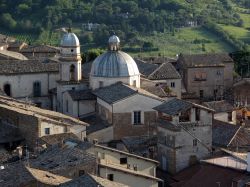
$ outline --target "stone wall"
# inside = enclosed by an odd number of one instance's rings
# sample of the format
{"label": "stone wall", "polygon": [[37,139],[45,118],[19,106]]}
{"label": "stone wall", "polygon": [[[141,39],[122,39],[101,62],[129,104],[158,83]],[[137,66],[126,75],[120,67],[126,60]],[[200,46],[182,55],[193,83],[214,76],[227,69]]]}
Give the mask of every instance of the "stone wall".
{"label": "stone wall", "polygon": [[28,147],[32,148],[36,145],[36,141],[39,135],[38,136],[39,128],[40,124],[37,118],[33,115],[27,113],[27,114],[20,113],[7,108],[0,107],[0,118],[18,127],[23,138],[25,138]]}
{"label": "stone wall", "polygon": [[154,122],[156,121],[156,112],[144,112],[144,119],[145,123],[143,124],[138,125],[134,125],[130,122],[132,122],[132,113],[117,113],[113,114],[113,118],[114,134],[114,139],[118,140],[124,137],[129,136],[135,136],[146,135],[150,134],[151,136],[155,131],[156,133],[156,126]]}

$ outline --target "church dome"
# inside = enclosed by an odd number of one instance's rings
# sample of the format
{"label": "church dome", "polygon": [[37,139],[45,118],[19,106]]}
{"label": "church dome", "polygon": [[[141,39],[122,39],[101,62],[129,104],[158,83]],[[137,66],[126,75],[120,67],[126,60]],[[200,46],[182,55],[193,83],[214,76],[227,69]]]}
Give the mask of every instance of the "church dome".
{"label": "church dome", "polygon": [[61,42],[61,47],[76,47],[80,46],[80,43],[78,38],[74,33],[70,32],[64,34],[62,39]]}
{"label": "church dome", "polygon": [[90,75],[94,77],[107,77],[111,78],[112,77],[128,77],[138,75],[140,74],[137,65],[131,56],[124,52],[118,50],[116,51],[108,50],[107,52],[101,55],[95,59],[92,65],[91,71]]}

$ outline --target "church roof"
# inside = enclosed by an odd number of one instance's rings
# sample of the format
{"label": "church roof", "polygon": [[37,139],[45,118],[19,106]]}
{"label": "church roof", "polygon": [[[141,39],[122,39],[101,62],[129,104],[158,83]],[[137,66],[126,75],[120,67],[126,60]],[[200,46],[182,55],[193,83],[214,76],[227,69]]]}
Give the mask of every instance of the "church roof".
{"label": "church roof", "polygon": [[131,56],[124,52],[120,51],[112,51],[110,50],[105,53],[97,57],[92,64],[91,72],[90,75],[94,77],[110,77],[108,78],[117,77],[126,77],[138,75],[140,74],[137,65]]}
{"label": "church roof", "polygon": [[34,73],[53,72],[58,72],[59,70],[59,64],[56,62],[48,61],[30,60],[6,61],[8,60],[4,61],[0,61],[0,75],[3,74],[5,75],[10,74],[17,74]]}
{"label": "church roof", "polygon": [[57,47],[46,45],[38,45],[34,46],[30,46],[24,47],[25,48],[21,49],[21,53],[34,53],[32,52],[39,53],[56,53],[60,52],[60,49]]}
{"label": "church roof", "polygon": [[68,92],[72,99],[76,101],[77,100],[95,100],[96,98],[97,97],[93,94],[92,94],[91,90],[72,90],[68,91]]}
{"label": "church roof", "polygon": [[112,85],[102,88],[100,88],[94,91],[93,94],[94,94],[99,98],[110,104],[114,103],[127,98],[134,95],[139,94],[147,96],[158,100],[163,100],[157,96],[146,91],[142,89],[137,88],[130,86],[127,85],[121,82],[119,82]]}

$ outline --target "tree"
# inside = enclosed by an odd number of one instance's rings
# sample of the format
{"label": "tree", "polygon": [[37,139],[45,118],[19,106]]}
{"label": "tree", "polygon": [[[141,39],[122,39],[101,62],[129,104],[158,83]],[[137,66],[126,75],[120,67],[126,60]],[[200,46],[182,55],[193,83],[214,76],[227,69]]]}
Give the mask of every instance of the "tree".
{"label": "tree", "polygon": [[4,13],[1,18],[1,23],[2,21],[3,26],[7,27],[7,28],[12,30],[13,28],[14,30],[17,24],[16,21],[12,18],[11,14],[7,13]]}

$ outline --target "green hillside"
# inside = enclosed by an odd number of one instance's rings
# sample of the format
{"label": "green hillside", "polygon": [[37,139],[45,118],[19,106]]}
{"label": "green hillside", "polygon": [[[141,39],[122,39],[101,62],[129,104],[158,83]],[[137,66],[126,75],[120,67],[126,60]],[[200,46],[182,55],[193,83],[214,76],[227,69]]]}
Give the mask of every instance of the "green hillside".
{"label": "green hillside", "polygon": [[[250,16],[244,0],[147,0],[52,0],[22,0],[14,1],[2,0],[0,3],[0,33],[6,34],[31,44],[43,44],[58,45],[61,35],[58,30],[62,27],[67,27],[70,25],[79,37],[84,51],[93,48],[105,48],[108,37],[114,32],[121,38],[123,49],[134,55],[154,55],[162,55],[174,56],[179,53],[231,52],[231,51],[245,49],[250,42],[249,28],[250,26]],[[89,23],[97,24],[96,28],[89,30],[86,25]]]}

